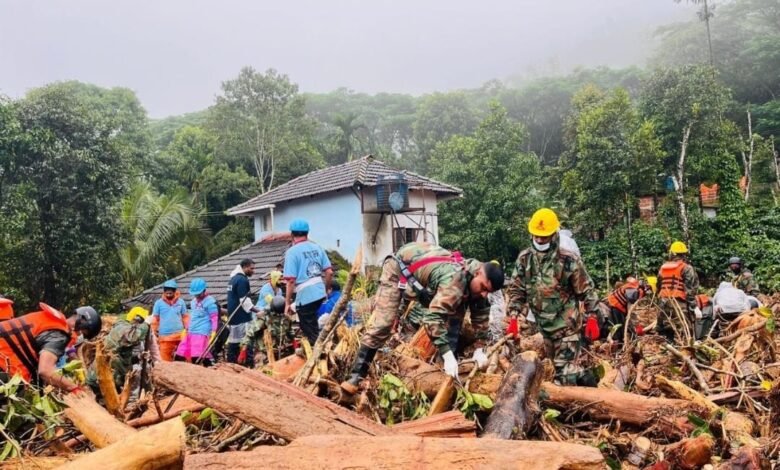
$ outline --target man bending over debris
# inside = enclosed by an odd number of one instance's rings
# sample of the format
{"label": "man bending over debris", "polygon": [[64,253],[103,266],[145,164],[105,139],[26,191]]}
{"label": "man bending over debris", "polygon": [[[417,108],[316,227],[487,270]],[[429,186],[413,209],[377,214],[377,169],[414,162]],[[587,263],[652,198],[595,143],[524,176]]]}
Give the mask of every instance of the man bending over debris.
{"label": "man bending over debris", "polygon": [[238,358],[239,364],[247,364],[247,356],[251,345],[256,353],[253,364],[257,367],[261,366],[268,360],[268,353],[264,337],[265,330],[270,330],[272,341],[272,345],[278,352],[277,358],[283,355],[285,344],[291,345],[290,341],[294,338],[289,320],[284,314],[285,306],[285,299],[281,296],[272,297],[269,293],[268,299],[264,299],[264,309],[256,314],[254,319],[247,325],[245,335],[240,344],[240,352]]}
{"label": "man bending over debris", "polygon": [[[145,321],[150,312],[142,307],[133,307],[125,317],[120,317],[115,323],[108,334],[103,339],[103,344],[106,352],[110,357],[110,363],[116,388],[119,393],[124,385],[126,376],[133,368],[134,364],[139,363],[142,359],[141,355],[150,332],[150,327]],[[96,369],[94,361],[87,374],[87,384],[99,395],[99,389]]]}
{"label": "man bending over debris", "polygon": [[591,371],[586,371],[577,363],[580,353],[583,318],[578,306],[579,302],[583,302],[589,315],[588,322],[598,330],[598,308],[599,300],[592,281],[582,261],[576,254],[560,248],[558,231],[560,227],[557,215],[551,209],[543,208],[535,212],[529,222],[528,229],[532,237],[532,246],[519,254],[508,290],[508,310],[514,318],[532,313],[543,336],[548,357],[553,359],[556,380],[565,385],[573,385],[579,382],[584,385],[595,385],[595,377]]}
{"label": "man bending over debris", "polygon": [[453,315],[462,316],[468,302],[484,298],[490,293],[502,289],[504,281],[503,271],[500,266],[471,259],[465,260],[458,254],[428,243],[410,243],[400,248],[395,254],[387,257],[384,261],[370,326],[361,339],[361,344],[349,379],[340,385],[346,393],[353,394],[357,392],[360,381],[365,378],[378,348],[382,347],[390,336],[392,328],[397,319],[402,296],[420,303],[428,310],[424,323],[428,334],[444,359],[444,369],[448,375],[457,378],[458,365],[447,339],[447,319]]}
{"label": "man bending over debris", "polygon": [[58,358],[64,354],[68,346],[75,343],[79,334],[83,334],[85,339],[92,339],[100,332],[102,324],[101,316],[90,306],[79,307],[68,318],[60,311],[44,303],[40,303],[41,310],[8,320],[0,323],[0,383],[7,381],[11,376],[19,374],[25,382],[36,382],[40,380],[68,392],[77,393],[81,391],[81,387],[58,373],[56,366]]}

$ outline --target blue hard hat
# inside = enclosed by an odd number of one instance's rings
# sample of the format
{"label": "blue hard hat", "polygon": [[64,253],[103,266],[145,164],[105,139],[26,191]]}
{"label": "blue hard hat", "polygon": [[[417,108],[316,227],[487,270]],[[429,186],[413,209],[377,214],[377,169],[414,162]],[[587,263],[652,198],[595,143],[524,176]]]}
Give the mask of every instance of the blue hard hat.
{"label": "blue hard hat", "polygon": [[164,288],[162,289],[178,289],[178,285],[176,281],[173,279],[171,279],[164,282],[162,287]]}
{"label": "blue hard hat", "polygon": [[207,287],[206,281],[200,278],[196,278],[191,281],[189,290],[189,294],[193,296],[199,295],[205,291]]}
{"label": "blue hard hat", "polygon": [[307,221],[303,219],[294,219],[290,224],[289,228],[291,232],[302,232],[309,233],[309,225]]}

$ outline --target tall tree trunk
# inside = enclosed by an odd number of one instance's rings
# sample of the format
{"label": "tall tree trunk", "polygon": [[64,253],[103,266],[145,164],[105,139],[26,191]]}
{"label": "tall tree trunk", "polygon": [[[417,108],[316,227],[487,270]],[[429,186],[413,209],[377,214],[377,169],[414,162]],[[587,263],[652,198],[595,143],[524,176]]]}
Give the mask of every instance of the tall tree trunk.
{"label": "tall tree trunk", "polygon": [[630,199],[628,194],[626,192],[625,196],[626,206],[626,219],[627,235],[631,256],[632,268],[632,272],[634,276],[638,276],[637,263],[637,257],[635,245],[633,236],[631,212],[633,204],[630,203]]}
{"label": "tall tree trunk", "polygon": [[707,0],[704,0],[704,13],[705,17],[704,19],[706,27],[709,53],[709,58],[710,64],[714,69],[714,58],[712,45],[710,25],[710,19],[709,8]]}
{"label": "tall tree trunk", "polygon": [[752,179],[752,168],[754,149],[755,138],[752,132],[752,123],[750,111],[748,107],[747,113],[747,117],[749,141],[749,147],[747,155],[743,149],[741,153],[743,161],[744,175],[746,182],[744,198],[745,202],[749,202],[750,191]]}
{"label": "tall tree trunk", "polygon": [[681,226],[686,244],[690,246],[690,235],[688,215],[684,197],[684,179],[685,161],[687,149],[692,128],[694,123],[690,122],[684,129],[679,158],[677,163],[676,174],[674,177],[676,186],[676,196]]}

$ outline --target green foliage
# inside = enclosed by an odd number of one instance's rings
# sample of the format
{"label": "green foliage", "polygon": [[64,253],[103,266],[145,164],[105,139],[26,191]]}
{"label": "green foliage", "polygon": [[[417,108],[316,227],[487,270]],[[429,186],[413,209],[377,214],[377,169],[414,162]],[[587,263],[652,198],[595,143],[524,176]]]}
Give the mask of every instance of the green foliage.
{"label": "green foliage", "polygon": [[211,260],[216,259],[250,243],[253,238],[253,228],[251,219],[244,217],[239,217],[230,222],[221,230],[214,235],[208,249],[206,259]]}
{"label": "green foliage", "polygon": [[379,407],[384,411],[386,424],[391,425],[397,422],[402,422],[408,420],[413,420],[427,415],[430,405],[427,397],[422,392],[415,394],[411,393],[401,380],[393,374],[387,373],[382,377],[377,391]]}
{"label": "green foliage", "polygon": [[23,383],[18,375],[4,383],[0,384],[0,437],[0,461],[20,456],[22,444],[27,441],[34,439],[54,440],[55,436],[55,428],[62,423],[60,416],[63,406],[52,394],[50,390],[42,389]]}
{"label": "green foliage", "polygon": [[3,182],[0,197],[5,222],[0,230],[0,270],[5,278],[3,288],[17,293],[18,309],[25,310],[41,300],[64,309],[75,306],[87,299],[97,307],[116,301],[120,272],[114,268],[119,264],[117,253],[123,238],[120,225],[116,224],[118,202],[126,190],[129,176],[135,167],[143,164],[148,138],[145,113],[131,91],[123,89],[106,89],[74,82],[63,82],[30,91],[25,98],[10,106],[11,118],[7,117],[8,107],[2,114],[13,123],[4,131],[0,150]]}
{"label": "green foliage", "polygon": [[256,178],[260,192],[264,192],[287,180],[321,167],[323,163],[312,142],[315,124],[305,113],[305,100],[298,92],[298,86],[290,81],[288,77],[270,69],[264,73],[259,73],[250,67],[244,67],[235,79],[223,82],[222,91],[210,113],[209,125],[217,137],[217,152],[225,162],[233,168],[241,167]]}
{"label": "green foliage", "polygon": [[491,410],[494,404],[491,399],[486,395],[476,393],[472,393],[459,386],[455,404],[467,419],[474,420],[477,412]]}
{"label": "green foliage", "polygon": [[508,262],[516,257],[521,240],[527,240],[525,226],[530,215],[540,206],[543,196],[539,188],[541,169],[537,158],[522,151],[526,131],[521,125],[509,119],[505,109],[494,103],[491,107],[490,113],[480,125],[473,136],[466,137],[456,136],[436,148],[430,164],[433,176],[462,188],[464,192],[464,197],[447,202],[439,207],[439,220],[442,245],[463,251],[467,256],[484,260],[497,259]]}
{"label": "green foliage", "polygon": [[424,98],[419,106],[414,127],[414,140],[418,149],[418,158],[413,169],[423,174],[436,173],[436,165],[428,165],[428,160],[434,152],[437,145],[449,141],[453,136],[470,134],[477,127],[478,121],[477,115],[471,107],[464,93],[450,92],[452,93],[435,93]]}

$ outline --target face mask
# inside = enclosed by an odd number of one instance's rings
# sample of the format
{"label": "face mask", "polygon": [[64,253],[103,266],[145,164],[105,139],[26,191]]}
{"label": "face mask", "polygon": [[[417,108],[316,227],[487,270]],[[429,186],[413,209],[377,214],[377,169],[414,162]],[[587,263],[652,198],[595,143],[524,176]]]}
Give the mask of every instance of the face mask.
{"label": "face mask", "polygon": [[550,247],[550,243],[549,242],[544,244],[538,244],[534,239],[532,242],[534,247],[537,251],[544,252],[548,251]]}

